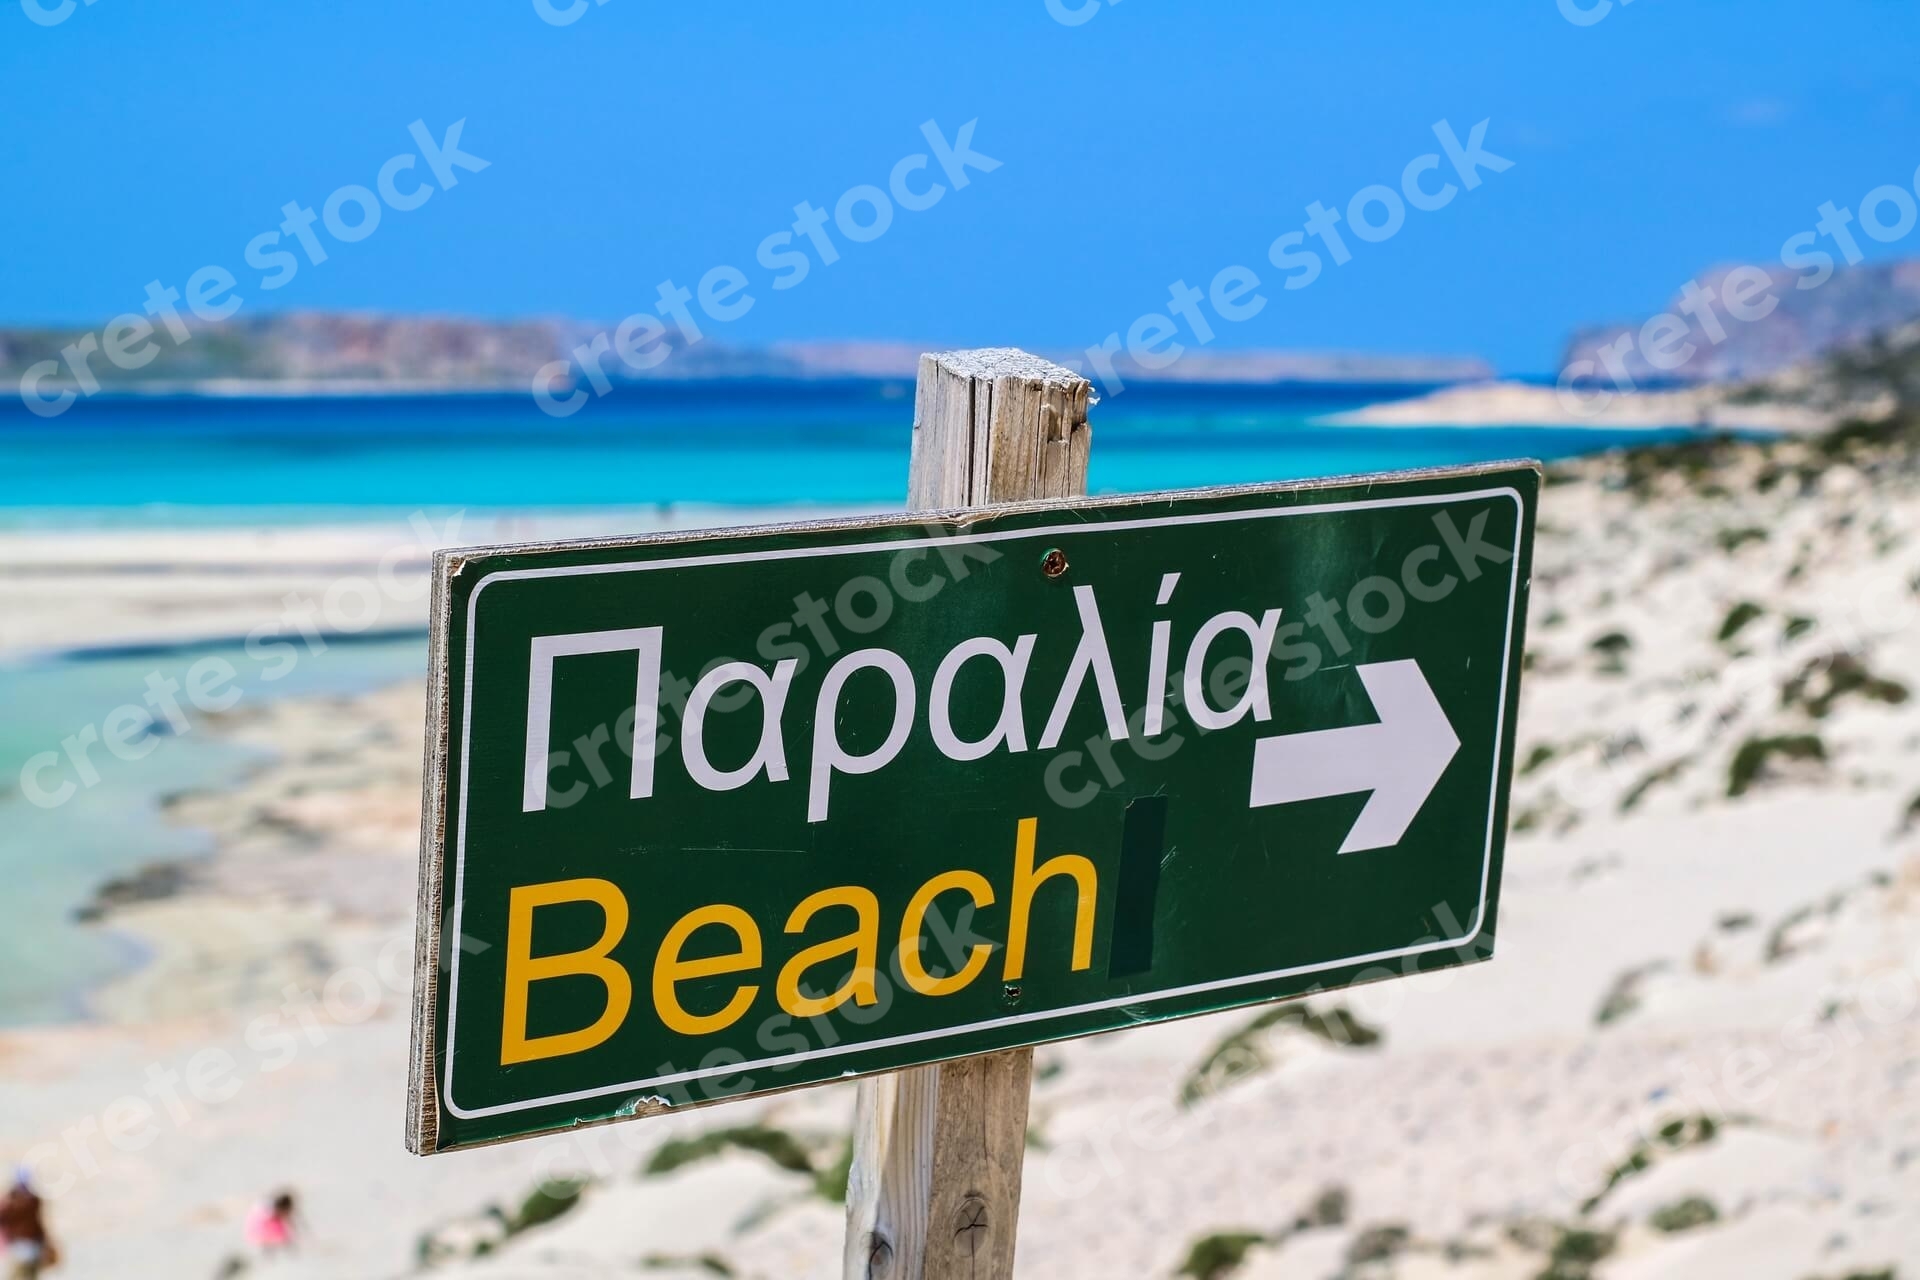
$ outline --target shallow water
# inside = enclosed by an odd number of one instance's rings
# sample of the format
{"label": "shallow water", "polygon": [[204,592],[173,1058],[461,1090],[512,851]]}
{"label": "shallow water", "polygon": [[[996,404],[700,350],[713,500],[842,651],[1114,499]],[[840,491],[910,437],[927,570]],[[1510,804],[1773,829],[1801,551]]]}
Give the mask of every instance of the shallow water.
{"label": "shallow water", "polygon": [[[95,745],[85,753],[99,779],[90,786],[63,750],[62,741],[92,725],[97,733],[117,706],[142,703],[149,675],[180,682],[195,663],[211,655],[229,661],[238,674],[236,714],[276,698],[352,693],[425,673],[425,638],[331,645],[322,653],[308,653],[280,680],[267,684],[239,645],[198,648],[134,657],[60,660],[0,669],[0,886],[0,1024],[58,1021],[85,1015],[84,994],[139,960],[111,930],[75,923],[74,913],[103,881],[156,860],[206,853],[205,836],[167,821],[160,804],[172,792],[233,784],[259,760],[255,753],[208,729],[205,715],[184,704],[185,733],[164,727],[134,744],[144,757],[125,761]],[[44,803],[73,788],[62,803],[46,808],[22,793],[22,770],[47,751],[58,757],[33,775]]]}

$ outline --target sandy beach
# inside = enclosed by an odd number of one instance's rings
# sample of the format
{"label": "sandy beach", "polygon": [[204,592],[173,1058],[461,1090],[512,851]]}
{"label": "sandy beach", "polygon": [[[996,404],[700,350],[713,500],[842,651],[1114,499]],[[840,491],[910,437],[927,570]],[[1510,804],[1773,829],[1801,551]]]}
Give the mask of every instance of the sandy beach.
{"label": "sandy beach", "polygon": [[424,631],[431,555],[443,547],[669,530],[857,515],[872,508],[836,506],[741,509],[689,505],[612,511],[503,513],[444,511],[400,513],[355,521],[292,526],[249,523],[244,511],[208,527],[0,527],[0,590],[10,605],[0,617],[0,662],[75,651],[123,650],[244,638],[259,630],[278,635],[304,635],[306,626],[323,635]]}
{"label": "sandy beach", "polygon": [[[1841,1277],[1920,1260],[1920,1114],[1909,1086],[1920,1060],[1920,778],[1919,478],[1828,458],[1810,443],[1557,467],[1543,501],[1499,954],[1491,964],[1351,991],[1332,1001],[1379,1038],[1367,1048],[1230,1013],[1042,1049],[1020,1236],[1022,1273],[1064,1277],[1173,1276],[1197,1249],[1239,1257],[1241,1277],[1518,1279],[1550,1274],[1622,1280]],[[260,753],[242,786],[172,797],[161,820],[209,833],[213,853],[105,885],[91,912],[146,960],[89,999],[92,1023],[0,1031],[0,1147],[40,1169],[75,1276],[210,1277],[236,1252],[246,1206],[283,1183],[302,1195],[311,1248],[262,1275],[548,1277],[630,1274],[796,1278],[837,1276],[843,1211],[829,1194],[853,1099],[844,1086],[422,1162],[401,1151],[424,688],[413,681],[350,696],[241,703],[209,728]],[[284,594],[379,568],[393,530],[176,531],[137,545],[96,533],[9,533],[1,560],[28,607],[9,613],[0,647],[17,651],[241,634],[279,611]],[[544,1226],[530,1193],[561,1175],[584,1187]],[[405,628],[418,606],[396,601],[379,625]],[[674,1146],[742,1129],[760,1139]],[[1590,1253],[1597,1268],[1548,1272]],[[397,581],[425,562],[392,560]]]}
{"label": "sandy beach", "polygon": [[1639,428],[1698,428],[1702,430],[1804,434],[1825,430],[1836,420],[1832,411],[1776,401],[1746,402],[1730,398],[1723,387],[1711,387],[1621,394],[1582,388],[1576,400],[1561,395],[1555,387],[1518,382],[1488,381],[1446,387],[1427,394],[1328,416],[1322,420],[1332,425],[1425,427],[1552,426],[1604,429]]}

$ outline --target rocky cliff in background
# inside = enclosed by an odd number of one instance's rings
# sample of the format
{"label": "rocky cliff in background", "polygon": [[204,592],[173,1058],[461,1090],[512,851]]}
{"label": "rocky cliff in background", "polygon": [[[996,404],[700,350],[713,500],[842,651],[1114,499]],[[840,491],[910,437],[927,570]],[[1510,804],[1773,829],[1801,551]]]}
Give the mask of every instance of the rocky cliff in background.
{"label": "rocky cliff in background", "polygon": [[[97,354],[87,364],[102,386],[111,389],[222,388],[222,384],[369,384],[456,389],[524,386],[532,372],[554,356],[559,328],[541,320],[497,323],[444,317],[294,312],[211,323],[188,320],[188,340],[175,344],[163,327],[145,348],[151,359],[138,369],[121,369]],[[100,329],[0,328],[0,375],[16,382],[36,362],[52,360],[63,367],[43,385],[46,392],[73,382],[62,349],[90,334],[99,341]],[[139,353],[143,344],[133,343],[128,350]]]}
{"label": "rocky cliff in background", "polygon": [[[1640,385],[1754,380],[1839,351],[1858,347],[1875,337],[1920,319],[1920,260],[1842,268],[1817,288],[1800,287],[1814,276],[1778,266],[1765,271],[1779,305],[1765,318],[1745,323],[1731,318],[1719,303],[1731,266],[1703,273],[1695,283],[1711,292],[1722,339],[1716,343],[1704,315],[1688,315],[1678,294],[1667,311],[1689,325],[1687,338],[1698,350],[1676,370],[1657,370],[1645,357],[1640,340],[1631,344],[1620,357],[1629,375]],[[1624,337],[1641,333],[1643,321],[1582,329],[1570,341],[1559,365],[1563,370],[1577,361],[1591,361],[1602,370],[1601,352]],[[1670,348],[1678,351],[1683,342],[1675,339]]]}
{"label": "rocky cliff in background", "polygon": [[[140,369],[121,369],[96,353],[85,362],[102,386],[110,390],[263,391],[526,391],[544,365],[565,360],[569,369],[551,383],[556,394],[588,378],[570,354],[601,339],[610,341],[617,326],[553,319],[492,321],[449,317],[310,312],[292,312],[213,323],[191,322],[189,340],[175,345],[163,328],[152,340],[125,345],[151,357]],[[630,369],[609,349],[600,362],[614,382],[714,379],[914,379],[920,353],[940,345],[879,341],[794,342],[758,347],[731,345],[709,338],[689,345],[671,328],[659,341],[671,349],[669,357],[645,372]],[[1442,356],[1274,351],[1190,351],[1171,367],[1149,372],[1120,355],[1115,370],[1128,382],[1247,383],[1324,382],[1441,383],[1490,377],[1490,367],[1478,359]],[[62,367],[38,386],[43,396],[75,384],[62,350],[89,335],[101,342],[101,329],[0,328],[0,377],[16,385],[34,364],[52,360]],[[1083,352],[1054,352],[1055,357],[1074,368],[1086,364]]]}

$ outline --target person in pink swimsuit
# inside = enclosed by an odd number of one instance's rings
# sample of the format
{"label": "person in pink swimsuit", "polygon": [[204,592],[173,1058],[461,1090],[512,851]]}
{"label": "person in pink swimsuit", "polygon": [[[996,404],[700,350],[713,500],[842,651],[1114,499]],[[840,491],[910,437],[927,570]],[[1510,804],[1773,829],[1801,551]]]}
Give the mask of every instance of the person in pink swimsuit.
{"label": "person in pink swimsuit", "polygon": [[292,1250],[295,1243],[295,1201],[291,1193],[283,1191],[274,1196],[271,1200],[256,1207],[248,1216],[245,1229],[247,1243],[265,1255],[269,1256]]}

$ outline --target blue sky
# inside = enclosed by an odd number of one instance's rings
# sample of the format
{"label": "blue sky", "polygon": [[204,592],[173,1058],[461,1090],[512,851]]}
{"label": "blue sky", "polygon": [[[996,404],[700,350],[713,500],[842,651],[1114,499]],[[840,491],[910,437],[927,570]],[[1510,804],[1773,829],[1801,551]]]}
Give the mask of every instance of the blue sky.
{"label": "blue sky", "polygon": [[[801,338],[903,338],[932,343],[1084,347],[1164,304],[1175,278],[1201,286],[1234,263],[1259,272],[1271,302],[1257,317],[1220,327],[1215,346],[1479,353],[1511,373],[1548,370],[1574,325],[1647,313],[1711,263],[1777,260],[1782,240],[1813,225],[1823,200],[1851,206],[1880,184],[1913,185],[1920,160],[1920,12],[1904,0],[1634,0],[1581,27],[1552,0],[1295,3],[1290,0],[1124,0],[1063,26],[1040,0],[845,0],[829,5],[604,0],[568,26],[548,25],[528,0],[330,0],[238,5],[207,0],[96,0],[43,27],[8,0],[0,11],[0,95],[9,123],[0,153],[0,322],[96,322],[139,306],[152,278],[177,286],[209,263],[234,269],[248,309],[349,308],[614,319],[654,304],[656,284],[733,263],[756,280],[756,306],[711,336],[735,343]],[[898,212],[890,229],[788,291],[769,292],[754,249],[805,201],[828,207],[854,184],[884,185],[930,118],[951,132],[976,117],[975,148],[1003,163],[922,213]],[[1338,208],[1436,146],[1430,126],[1444,117],[1461,133],[1489,119],[1486,148],[1515,162],[1437,212],[1410,212],[1402,230],[1293,293],[1266,259],[1273,238],[1300,227],[1313,200]],[[464,117],[463,148],[490,164],[267,293],[242,252],[294,200],[314,206],[414,146],[406,126],[420,118],[436,133]]]}

